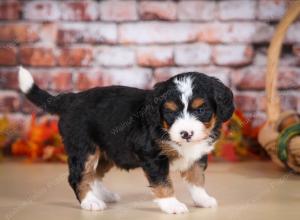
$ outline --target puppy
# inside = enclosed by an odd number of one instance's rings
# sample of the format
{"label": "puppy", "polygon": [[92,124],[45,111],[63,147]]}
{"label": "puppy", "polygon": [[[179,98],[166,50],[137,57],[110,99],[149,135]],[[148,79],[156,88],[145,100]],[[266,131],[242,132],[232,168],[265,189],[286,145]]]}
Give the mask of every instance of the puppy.
{"label": "puppy", "polygon": [[221,124],[232,116],[234,109],[232,92],[225,85],[215,78],[196,72],[183,73],[155,85],[153,90],[145,90],[121,86],[114,86],[90,89],[85,92],[61,94],[54,96],[36,86],[30,73],[20,66],[19,75],[19,85],[21,90],[31,102],[50,113],[60,115],[59,128],[68,156],[69,176],[68,180],[82,208],[89,210],[102,210],[106,208],[106,203],[119,201],[120,197],[103,186],[101,180],[108,171],[114,166],[123,169],[128,170],[140,167],[144,171],[155,198],[154,200],[163,212],[176,214],[188,212],[187,206],[176,199],[170,175],[170,170],[179,171],[182,177],[187,183],[190,194],[196,206],[201,207],[217,207],[217,201],[212,197],[208,195],[204,188],[204,171],[207,165],[207,156],[213,149],[214,143],[219,135]]}

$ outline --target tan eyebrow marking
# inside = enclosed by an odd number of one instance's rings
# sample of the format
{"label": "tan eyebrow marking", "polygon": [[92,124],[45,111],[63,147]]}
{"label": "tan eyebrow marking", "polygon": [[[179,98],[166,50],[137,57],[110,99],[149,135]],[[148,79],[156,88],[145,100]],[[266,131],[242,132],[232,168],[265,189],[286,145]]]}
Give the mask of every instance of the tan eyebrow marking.
{"label": "tan eyebrow marking", "polygon": [[178,108],[177,104],[173,101],[167,101],[164,105],[165,108],[172,111],[177,111],[178,109]]}
{"label": "tan eyebrow marking", "polygon": [[191,106],[193,109],[197,109],[198,108],[204,104],[204,100],[200,98],[195,98],[192,102]]}

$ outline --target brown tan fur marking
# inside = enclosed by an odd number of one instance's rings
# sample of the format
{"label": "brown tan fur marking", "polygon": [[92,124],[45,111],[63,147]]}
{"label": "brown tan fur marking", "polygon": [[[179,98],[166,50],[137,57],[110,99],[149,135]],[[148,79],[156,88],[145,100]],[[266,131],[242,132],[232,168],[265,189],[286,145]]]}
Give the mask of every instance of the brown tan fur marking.
{"label": "brown tan fur marking", "polygon": [[163,198],[170,197],[174,196],[174,190],[172,186],[172,184],[167,184],[165,185],[160,185],[154,186],[152,187],[152,191],[154,194],[155,198]]}
{"label": "brown tan fur marking", "polygon": [[177,111],[178,109],[178,108],[177,104],[173,101],[168,101],[164,104],[164,108],[165,108],[171,111]]}
{"label": "brown tan fur marking", "polygon": [[195,98],[192,102],[191,107],[194,109],[196,109],[200,107],[204,104],[204,100],[200,98]]}
{"label": "brown tan fur marking", "polygon": [[207,129],[208,133],[210,133],[210,131],[214,128],[216,121],[216,119],[215,115],[213,115],[210,120],[209,122],[205,122],[204,124]]}
{"label": "brown tan fur marking", "polygon": [[169,129],[169,127],[168,123],[164,120],[163,121],[163,128],[168,129]]}
{"label": "brown tan fur marking", "polygon": [[[172,197],[174,195],[174,191],[172,183],[170,177],[168,176],[165,182],[157,184],[154,185],[150,185],[152,191],[155,197],[155,198],[159,198]],[[148,176],[147,172],[143,172],[150,183],[151,184],[151,181],[149,176]]]}
{"label": "brown tan fur marking", "polygon": [[78,198],[79,196],[80,202],[86,196],[87,192],[91,190],[90,185],[96,178],[101,179],[103,178],[105,173],[109,171],[113,164],[111,161],[109,161],[104,152],[99,152],[101,151],[97,148],[94,154],[90,155],[87,159],[85,164],[85,168],[82,174],[82,179],[77,189],[78,193]]}
{"label": "brown tan fur marking", "polygon": [[104,177],[105,173],[107,173],[114,165],[112,161],[108,158],[105,152],[101,152],[101,153],[98,164],[96,170],[96,174],[98,178],[102,179]]}
{"label": "brown tan fur marking", "polygon": [[196,163],[193,164],[187,171],[181,172],[181,176],[189,183],[198,186],[204,186],[205,179],[204,176],[204,168],[200,166],[200,164],[196,162]]}
{"label": "brown tan fur marking", "polygon": [[168,144],[163,142],[158,142],[159,145],[161,149],[161,155],[166,155],[168,157],[169,161],[171,161],[180,157],[179,153],[172,147]]}
{"label": "brown tan fur marking", "polygon": [[86,161],[85,164],[85,168],[82,174],[82,178],[80,183],[77,189],[78,191],[80,201],[84,198],[88,191],[90,191],[90,184],[95,178],[95,165],[99,159],[100,153],[99,149],[96,149],[95,154],[89,156]]}

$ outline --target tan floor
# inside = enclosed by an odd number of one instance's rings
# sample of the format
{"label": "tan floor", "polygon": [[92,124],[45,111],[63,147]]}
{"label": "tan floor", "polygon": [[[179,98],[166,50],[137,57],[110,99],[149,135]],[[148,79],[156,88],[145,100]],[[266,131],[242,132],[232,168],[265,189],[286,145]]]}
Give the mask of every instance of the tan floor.
{"label": "tan floor", "polygon": [[175,173],[173,178],[178,198],[189,206],[190,213],[176,216],[162,213],[151,201],[152,197],[147,187],[147,183],[141,171],[137,170],[129,172],[114,170],[108,174],[104,181],[109,188],[120,193],[122,200],[116,204],[110,204],[108,209],[102,212],[93,212],[81,210],[66,180],[67,173],[66,164],[25,164],[7,162],[0,164],[0,219],[30,220],[39,219],[75,219],[140,219],[153,220],[176,219],[220,219],[225,220],[244,219],[276,219],[285,220],[300,219],[300,177],[278,170],[273,164],[266,162],[237,163],[233,164],[219,163],[210,163],[207,173],[206,184],[209,193],[217,198],[219,202],[219,207],[215,209],[194,208],[191,200],[180,177]]}

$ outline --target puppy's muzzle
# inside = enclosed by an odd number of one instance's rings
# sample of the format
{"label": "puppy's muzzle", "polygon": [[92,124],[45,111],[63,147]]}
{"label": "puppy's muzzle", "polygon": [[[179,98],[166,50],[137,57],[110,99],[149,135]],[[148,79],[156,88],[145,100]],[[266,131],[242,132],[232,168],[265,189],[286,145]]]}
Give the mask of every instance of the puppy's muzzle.
{"label": "puppy's muzzle", "polygon": [[194,132],[193,131],[187,132],[189,131],[181,131],[180,134],[182,139],[185,139],[188,143],[194,134]]}

